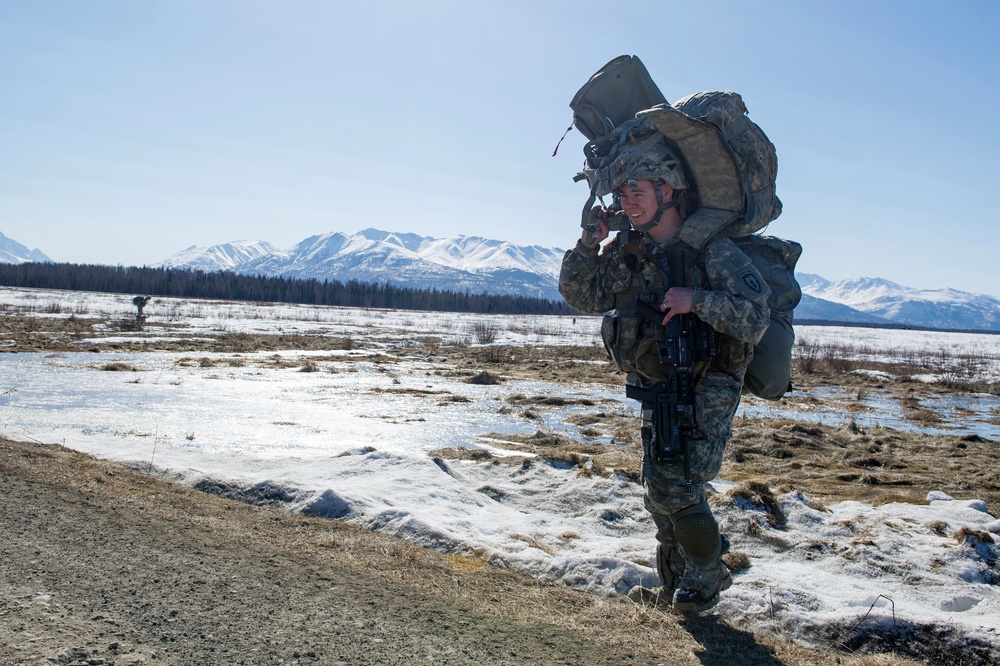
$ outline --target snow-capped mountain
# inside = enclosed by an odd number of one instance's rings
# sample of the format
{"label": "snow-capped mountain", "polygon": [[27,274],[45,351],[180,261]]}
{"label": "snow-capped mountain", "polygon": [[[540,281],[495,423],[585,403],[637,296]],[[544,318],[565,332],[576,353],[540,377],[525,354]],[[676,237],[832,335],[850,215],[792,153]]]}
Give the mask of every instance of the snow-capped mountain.
{"label": "snow-capped mountain", "polygon": [[[881,278],[861,278],[832,282],[811,274],[800,274],[798,278],[804,293],[815,298],[849,307],[866,315],[897,324],[934,328],[961,329],[1000,330],[1000,300],[991,296],[976,294],[950,289],[921,290],[903,286]],[[803,316],[797,311],[796,316]]]}
{"label": "snow-capped mountain", "polygon": [[[559,266],[564,250],[534,246],[520,246],[507,242],[468,236],[461,236],[439,239],[410,234],[367,229],[352,235],[336,232],[309,237],[287,250],[277,250],[261,241],[243,241],[205,248],[190,248],[162,262],[160,266],[209,270],[228,270],[244,274],[380,283],[387,282],[401,286],[481,293],[514,294],[555,300],[560,298],[557,288]],[[235,260],[242,255],[248,257],[242,261]]]}
{"label": "snow-capped mountain", "polygon": [[38,249],[31,250],[22,244],[0,233],[0,263],[6,263],[19,264],[29,262],[46,262],[51,263],[52,260]]}
{"label": "snow-capped mountain", "polygon": [[815,297],[803,292],[801,301],[794,311],[795,322],[805,321],[803,320],[830,322],[840,322],[856,324],[889,325],[895,325],[896,323],[875,315],[866,313],[845,305]]}
{"label": "snow-capped mountain", "polygon": [[193,245],[161,263],[161,267],[182,267],[190,269],[207,271],[228,270],[234,270],[238,267],[257,258],[279,252],[272,245],[264,241],[252,240],[242,240],[229,243],[207,247]]}

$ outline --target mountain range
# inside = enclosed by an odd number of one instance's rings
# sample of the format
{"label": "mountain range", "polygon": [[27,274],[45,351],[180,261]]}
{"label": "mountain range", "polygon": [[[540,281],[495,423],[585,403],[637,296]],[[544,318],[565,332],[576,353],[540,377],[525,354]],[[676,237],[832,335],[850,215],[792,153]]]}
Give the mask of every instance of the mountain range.
{"label": "mountain range", "polygon": [[[948,288],[931,290],[906,287],[884,279],[867,277],[832,282],[814,274],[798,273],[797,278],[803,291],[803,300],[795,313],[797,319],[831,319],[835,321],[851,321],[944,329],[1000,331],[1000,300],[991,296],[960,291]],[[846,312],[835,318],[828,317],[825,303],[834,303],[862,314],[861,319],[845,319]]]}
{"label": "mountain range", "polygon": [[[242,240],[208,247],[192,246],[155,266],[207,271],[228,270],[239,274],[374,283],[387,282],[406,287],[480,293],[512,294],[555,300],[561,299],[557,287],[563,249],[521,245],[473,236],[457,236],[440,239],[413,234],[367,229],[351,235],[335,232],[312,236],[283,251],[261,240]],[[919,290],[883,279],[866,277],[832,282],[814,274],[798,273],[804,297],[795,312],[796,321],[815,321],[960,330],[1000,331],[1000,298],[948,289]],[[51,262],[40,250],[31,250],[0,233],[0,263]]]}
{"label": "mountain range", "polygon": [[53,261],[38,249],[31,250],[22,244],[0,233],[0,263],[9,263],[18,264],[28,262],[50,262]]}
{"label": "mountain range", "polygon": [[439,239],[410,234],[366,229],[353,235],[337,232],[308,237],[287,250],[278,250],[266,242],[247,240],[209,247],[191,247],[161,262],[158,266],[207,270],[228,270],[241,274],[377,283],[389,282],[401,286],[475,293],[515,294],[552,300],[562,299],[557,290],[559,267],[564,250],[515,244],[465,235]]}

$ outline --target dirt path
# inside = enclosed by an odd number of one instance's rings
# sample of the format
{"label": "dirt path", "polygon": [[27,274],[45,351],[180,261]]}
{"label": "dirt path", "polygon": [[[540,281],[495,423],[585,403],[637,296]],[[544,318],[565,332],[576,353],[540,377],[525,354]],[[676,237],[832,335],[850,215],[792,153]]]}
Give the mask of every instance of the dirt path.
{"label": "dirt path", "polygon": [[525,576],[489,568],[476,560],[444,556],[334,521],[305,518],[225,500],[150,477],[60,447],[0,440],[0,664],[456,664],[763,664],[886,663],[807,650],[786,641],[757,638],[712,617],[691,619],[541,584]]}
{"label": "dirt path", "polygon": [[232,503],[149,478],[62,449],[7,443],[2,448],[3,501],[0,505],[0,557],[4,563],[0,607],[0,660],[4,663],[86,662],[97,658],[124,664],[139,662],[257,664],[298,663],[621,663],[608,647],[551,622],[523,621],[501,608],[494,612],[479,598],[511,593],[548,596],[545,589],[518,586],[502,577],[479,577],[450,570],[445,559],[329,521],[309,520]]}

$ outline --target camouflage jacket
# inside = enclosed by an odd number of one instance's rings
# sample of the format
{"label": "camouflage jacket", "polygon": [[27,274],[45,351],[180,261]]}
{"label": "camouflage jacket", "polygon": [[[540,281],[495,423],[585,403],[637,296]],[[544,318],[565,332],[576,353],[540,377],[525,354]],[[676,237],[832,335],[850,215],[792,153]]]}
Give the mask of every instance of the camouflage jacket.
{"label": "camouflage jacket", "polygon": [[708,240],[700,253],[674,236],[660,245],[634,230],[620,233],[601,250],[587,248],[580,243],[563,257],[559,283],[560,292],[571,306],[589,313],[609,312],[602,326],[602,337],[610,355],[620,370],[630,373],[629,383],[639,383],[633,372],[648,381],[656,381],[672,369],[659,367],[658,359],[651,359],[656,325],[636,314],[636,302],[641,301],[658,309],[666,290],[665,275],[656,257],[683,254],[686,268],[683,285],[695,288],[691,312],[717,332],[717,353],[710,366],[698,369],[703,372],[721,372],[740,382],[752,356],[753,345],[759,341],[770,322],[767,298],[771,290],[748,258],[727,237],[715,236]]}

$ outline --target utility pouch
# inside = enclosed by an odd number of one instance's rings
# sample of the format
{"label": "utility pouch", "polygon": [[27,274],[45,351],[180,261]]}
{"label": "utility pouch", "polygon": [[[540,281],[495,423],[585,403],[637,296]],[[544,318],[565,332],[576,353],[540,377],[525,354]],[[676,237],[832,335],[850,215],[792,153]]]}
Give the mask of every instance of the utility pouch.
{"label": "utility pouch", "polygon": [[[731,374],[735,374],[748,366],[754,354],[754,347],[750,344],[725,335],[718,335],[716,339],[716,352],[712,360],[712,366],[719,371]],[[780,387],[784,389],[787,385],[787,381]]]}
{"label": "utility pouch", "polygon": [[636,358],[642,321],[640,317],[631,315],[623,315],[616,312],[604,316],[601,327],[601,337],[607,353],[611,361],[619,371],[632,372],[636,370]]}

